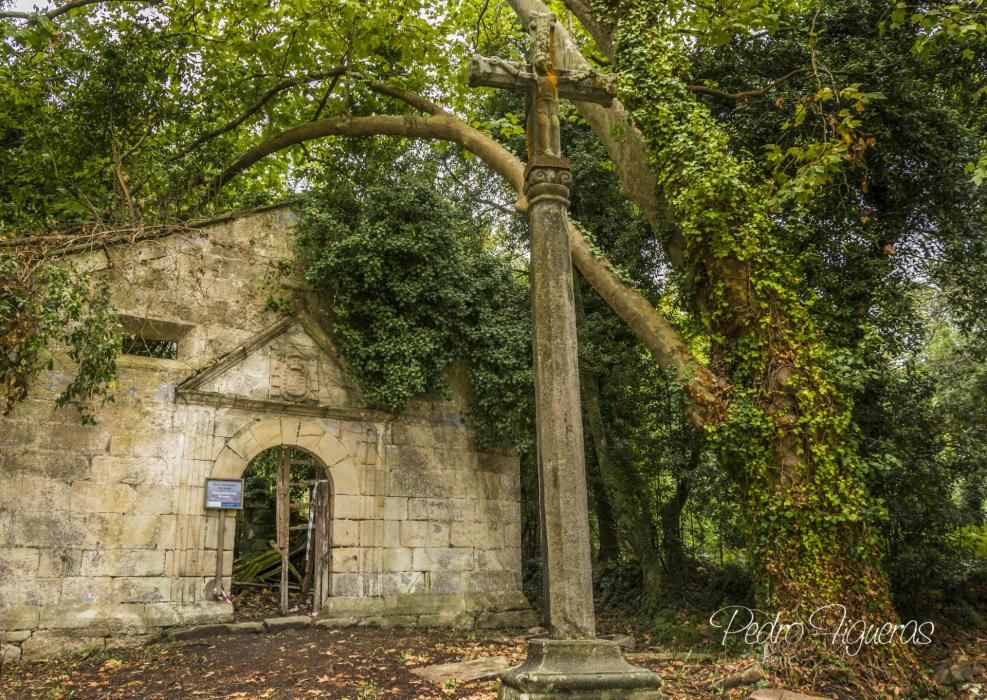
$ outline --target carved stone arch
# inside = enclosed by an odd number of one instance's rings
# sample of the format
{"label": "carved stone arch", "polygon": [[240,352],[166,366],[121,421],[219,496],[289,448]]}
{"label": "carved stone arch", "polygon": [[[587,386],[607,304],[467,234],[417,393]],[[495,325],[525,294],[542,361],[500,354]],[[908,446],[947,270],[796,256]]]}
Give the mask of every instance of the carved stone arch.
{"label": "carved stone arch", "polygon": [[280,417],[254,421],[246,425],[231,438],[227,442],[215,461],[210,474],[211,478],[222,478],[239,479],[253,458],[267,449],[284,445],[295,446],[313,454],[324,466],[330,478],[334,494],[359,495],[359,477],[355,461],[341,441],[329,432],[317,421],[288,417]]}

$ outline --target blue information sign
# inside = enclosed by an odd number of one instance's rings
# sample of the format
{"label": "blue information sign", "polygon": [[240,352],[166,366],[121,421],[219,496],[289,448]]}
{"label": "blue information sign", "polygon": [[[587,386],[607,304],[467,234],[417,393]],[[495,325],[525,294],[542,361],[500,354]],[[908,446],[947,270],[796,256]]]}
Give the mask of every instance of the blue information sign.
{"label": "blue information sign", "polygon": [[206,479],[205,506],[208,509],[242,509],[243,481],[236,479]]}

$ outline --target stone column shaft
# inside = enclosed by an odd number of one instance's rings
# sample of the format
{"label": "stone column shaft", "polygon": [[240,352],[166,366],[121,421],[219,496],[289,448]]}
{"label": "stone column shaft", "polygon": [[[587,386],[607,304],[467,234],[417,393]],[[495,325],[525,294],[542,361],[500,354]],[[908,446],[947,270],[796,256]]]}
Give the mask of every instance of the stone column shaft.
{"label": "stone column shaft", "polygon": [[595,634],[590,543],[579,382],[576,327],[571,260],[567,235],[568,186],[572,179],[568,160],[536,155],[526,170],[526,188],[531,236],[531,280],[536,417],[544,571],[548,623],[552,639],[594,638]]}

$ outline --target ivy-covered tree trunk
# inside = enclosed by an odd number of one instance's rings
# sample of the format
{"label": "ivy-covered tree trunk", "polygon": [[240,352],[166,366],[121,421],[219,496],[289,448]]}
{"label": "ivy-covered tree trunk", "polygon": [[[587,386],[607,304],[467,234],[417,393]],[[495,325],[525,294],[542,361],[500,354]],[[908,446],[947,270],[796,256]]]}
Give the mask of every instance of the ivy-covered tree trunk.
{"label": "ivy-covered tree trunk", "polygon": [[[787,621],[807,624],[815,611],[832,605],[812,620],[834,635],[806,635],[801,644],[778,650],[798,657],[803,652],[853,668],[857,677],[894,682],[915,676],[915,661],[904,643],[857,645],[859,632],[897,621],[872,524],[880,509],[866,494],[864,464],[852,442],[851,403],[831,381],[839,362],[810,316],[811,297],[802,289],[794,256],[749,167],[730,152],[725,133],[682,83],[683,59],[674,52],[652,0],[600,4],[593,10],[582,0],[565,2],[610,56],[620,74],[620,104],[606,115],[584,115],[605,142],[613,137],[613,120],[624,118],[623,144],[607,146],[623,179],[655,183],[655,192],[647,193],[628,183],[627,191],[643,209],[672,223],[657,228],[695,310],[703,318],[712,341],[710,366],[677,367],[695,406],[690,416],[717,448],[741,489],[751,533],[751,553],[759,587],[759,604]],[[538,0],[513,0],[520,16],[542,9]],[[568,37],[561,38],[571,65],[585,63]],[[648,159],[645,165],[626,156],[637,137]],[[617,311],[622,292],[611,293]]]}

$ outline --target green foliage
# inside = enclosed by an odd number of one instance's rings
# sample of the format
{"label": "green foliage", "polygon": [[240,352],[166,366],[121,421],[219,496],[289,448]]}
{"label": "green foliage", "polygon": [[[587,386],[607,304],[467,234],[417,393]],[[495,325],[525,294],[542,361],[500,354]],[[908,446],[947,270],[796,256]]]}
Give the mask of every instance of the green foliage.
{"label": "green foliage", "polygon": [[372,406],[398,411],[417,395],[446,389],[443,371],[457,360],[467,360],[473,397],[467,414],[485,446],[509,442],[523,450],[531,444],[530,319],[526,285],[505,257],[490,248],[488,222],[474,216],[466,202],[457,202],[446,196],[434,163],[418,161],[409,153],[397,171],[351,181],[341,179],[308,197],[299,231],[299,249],[307,280],[332,300],[333,336],[363,388],[364,396]]}
{"label": "green foliage", "polygon": [[93,422],[87,406],[92,399],[109,400],[116,372],[115,361],[120,349],[119,326],[109,298],[107,285],[95,285],[62,262],[45,260],[38,262],[16,256],[0,257],[0,335],[3,339],[3,353],[0,357],[0,414],[7,414],[27,393],[28,381],[44,368],[52,369],[52,354],[59,346],[78,367],[76,374],[55,399],[58,406],[71,405],[78,408],[84,422]]}

